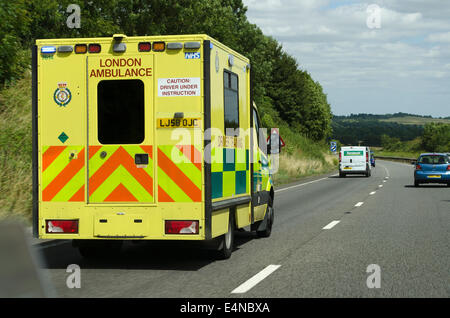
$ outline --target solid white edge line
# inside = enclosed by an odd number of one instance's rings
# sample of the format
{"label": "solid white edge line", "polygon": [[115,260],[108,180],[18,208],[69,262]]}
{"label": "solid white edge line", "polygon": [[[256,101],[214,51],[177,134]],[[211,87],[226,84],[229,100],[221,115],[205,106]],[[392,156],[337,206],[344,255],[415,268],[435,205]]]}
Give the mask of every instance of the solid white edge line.
{"label": "solid white edge line", "polygon": [[268,276],[280,267],[282,265],[268,265],[268,266],[258,273],[239,286],[230,293],[232,293],[236,294],[237,293],[244,293],[248,291]]}
{"label": "solid white edge line", "polygon": [[[327,179],[330,177],[327,177],[319,179],[304,183],[288,187],[277,190],[275,190],[275,193],[279,192],[293,188],[302,186],[310,184],[323,180]],[[332,176],[336,176],[339,174],[333,174],[335,175],[330,175]]]}
{"label": "solid white edge line", "polygon": [[359,207],[363,205],[365,203],[363,202],[359,202],[355,204],[355,207]]}
{"label": "solid white edge line", "polygon": [[332,228],[340,222],[340,221],[335,220],[335,221],[330,222],[329,224],[324,227],[322,228],[326,230],[327,230]]}

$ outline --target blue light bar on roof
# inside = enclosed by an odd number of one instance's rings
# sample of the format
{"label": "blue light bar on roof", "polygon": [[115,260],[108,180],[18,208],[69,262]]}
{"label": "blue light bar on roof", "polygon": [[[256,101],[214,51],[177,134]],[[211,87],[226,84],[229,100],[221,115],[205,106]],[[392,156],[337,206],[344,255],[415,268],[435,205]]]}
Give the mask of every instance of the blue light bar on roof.
{"label": "blue light bar on roof", "polygon": [[56,47],[54,46],[43,46],[41,49],[41,53],[46,54],[52,54],[56,53]]}

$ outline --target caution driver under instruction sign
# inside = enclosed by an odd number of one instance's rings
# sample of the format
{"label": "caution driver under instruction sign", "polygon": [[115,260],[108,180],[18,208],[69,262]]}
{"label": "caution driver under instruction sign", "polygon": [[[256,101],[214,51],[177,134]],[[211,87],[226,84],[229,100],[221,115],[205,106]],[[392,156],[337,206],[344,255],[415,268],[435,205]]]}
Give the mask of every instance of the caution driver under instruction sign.
{"label": "caution driver under instruction sign", "polygon": [[196,96],[200,96],[200,78],[193,77],[195,78],[158,78],[158,97],[175,97]]}

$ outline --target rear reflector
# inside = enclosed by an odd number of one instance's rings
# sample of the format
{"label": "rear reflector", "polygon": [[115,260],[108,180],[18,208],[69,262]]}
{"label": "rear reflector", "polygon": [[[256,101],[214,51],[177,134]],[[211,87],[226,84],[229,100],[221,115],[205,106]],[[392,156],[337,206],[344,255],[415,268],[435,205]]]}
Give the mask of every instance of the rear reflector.
{"label": "rear reflector", "polygon": [[160,52],[165,50],[165,42],[154,42],[153,45],[153,51],[155,51]]}
{"label": "rear reflector", "polygon": [[149,42],[141,42],[138,44],[138,48],[139,52],[147,52],[151,51],[151,43]]}
{"label": "rear reflector", "polygon": [[199,230],[199,221],[167,221],[166,219],[165,224],[165,233],[168,234],[198,234]]}
{"label": "rear reflector", "polygon": [[88,49],[89,53],[100,53],[101,51],[101,45],[99,44],[89,44],[89,45]]}
{"label": "rear reflector", "polygon": [[75,53],[78,54],[83,54],[87,52],[87,45],[85,44],[76,44],[75,47]]}
{"label": "rear reflector", "polygon": [[78,232],[78,220],[46,220],[46,233],[64,233],[77,234]]}

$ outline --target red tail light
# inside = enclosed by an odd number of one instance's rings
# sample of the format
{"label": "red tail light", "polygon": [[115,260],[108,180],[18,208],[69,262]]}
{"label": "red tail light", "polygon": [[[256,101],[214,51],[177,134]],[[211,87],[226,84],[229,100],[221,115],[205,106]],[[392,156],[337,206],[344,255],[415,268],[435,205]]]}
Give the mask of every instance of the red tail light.
{"label": "red tail light", "polygon": [[421,167],[418,163],[416,166],[416,170],[421,170]]}
{"label": "red tail light", "polygon": [[342,154],[340,151],[339,153],[339,161],[340,163],[342,158]]}
{"label": "red tail light", "polygon": [[140,42],[138,45],[138,50],[141,52],[147,52],[151,51],[151,43],[149,42]]}
{"label": "red tail light", "polygon": [[449,171],[450,171],[450,165],[448,165],[446,170]]}
{"label": "red tail light", "polygon": [[366,162],[369,162],[369,154],[366,150]]}
{"label": "red tail light", "polygon": [[46,233],[66,233],[77,234],[78,232],[78,220],[46,220]]}
{"label": "red tail light", "polygon": [[165,224],[165,233],[168,234],[198,234],[199,232],[199,221],[167,221],[166,219]]}
{"label": "red tail light", "polygon": [[101,51],[101,45],[99,44],[89,44],[88,49],[89,53],[100,53]]}

